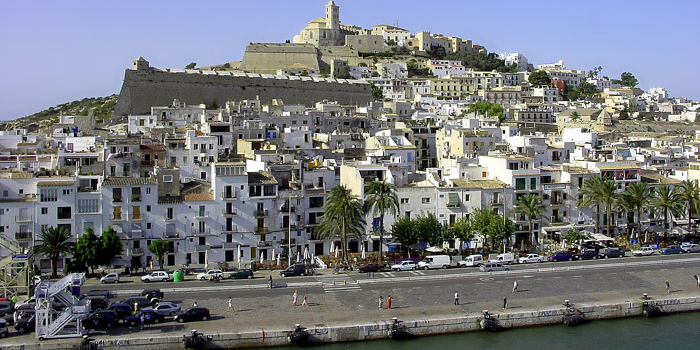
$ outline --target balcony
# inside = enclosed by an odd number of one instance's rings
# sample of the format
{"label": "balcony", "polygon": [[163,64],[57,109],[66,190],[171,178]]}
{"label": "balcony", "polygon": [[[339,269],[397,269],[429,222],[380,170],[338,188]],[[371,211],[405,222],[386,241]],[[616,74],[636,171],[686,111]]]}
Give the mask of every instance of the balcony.
{"label": "balcony", "polygon": [[560,206],[564,203],[563,202],[561,199],[555,198],[557,199],[552,199],[550,203],[550,206]]}
{"label": "balcony", "polygon": [[116,213],[114,211],[110,217],[111,221],[123,221],[124,219],[124,214],[122,213]]}
{"label": "balcony", "polygon": [[153,166],[155,164],[154,160],[142,160],[141,162],[141,166]]}
{"label": "balcony", "polygon": [[260,241],[258,242],[257,243],[257,247],[260,248],[265,248],[274,246],[272,241]]}
{"label": "balcony", "polygon": [[141,200],[141,196],[134,196],[131,198],[131,202],[141,202],[142,198]]}
{"label": "balcony", "polygon": [[233,200],[237,199],[237,197],[235,191],[223,191],[221,195],[224,200]]}
{"label": "balcony", "polygon": [[499,198],[497,199],[492,199],[490,202],[490,204],[494,206],[498,205],[502,205],[503,204],[501,199]]}
{"label": "balcony", "polygon": [[179,233],[171,232],[166,232],[163,237],[165,239],[179,239]]}
{"label": "balcony", "polygon": [[32,232],[16,232],[15,235],[15,239],[19,241],[22,240],[31,240],[32,238]]}
{"label": "balcony", "polygon": [[269,230],[265,227],[256,227],[255,230],[255,234],[267,234]]}
{"label": "balcony", "polygon": [[202,229],[197,228],[193,228],[191,232],[192,232],[192,235],[197,236],[206,236],[211,234],[211,230],[210,228]]}
{"label": "balcony", "polygon": [[198,219],[205,219],[209,218],[209,211],[199,211],[195,213],[195,218]]}
{"label": "balcony", "polygon": [[[290,244],[288,240],[286,239],[282,239],[284,240],[280,240],[280,245],[285,246],[289,244]],[[296,239],[294,238],[291,239],[291,244],[293,245],[296,244]]]}
{"label": "balcony", "polygon": [[129,256],[142,256],[144,253],[144,249],[142,248],[129,248],[127,251]]}
{"label": "balcony", "polygon": [[223,209],[222,211],[222,215],[225,216],[232,216],[237,215],[236,210],[232,208],[231,210]]}
{"label": "balcony", "polygon": [[140,221],[145,220],[145,219],[144,215],[140,214],[133,214],[133,212],[130,216],[130,220],[133,221]]}
{"label": "balcony", "polygon": [[163,219],[166,221],[174,221],[175,219],[175,217],[173,216],[167,216]]}
{"label": "balcony", "polygon": [[240,244],[236,242],[224,242],[222,248],[225,249],[237,249]]}
{"label": "balcony", "polygon": [[202,245],[195,245],[194,248],[194,252],[204,252],[210,250],[211,246],[206,244]]}
{"label": "balcony", "polygon": [[268,215],[268,210],[257,210],[254,212],[254,216],[257,217],[267,217]]}
{"label": "balcony", "polygon": [[222,233],[233,233],[237,232],[237,227],[234,225],[230,226],[232,227],[222,227]]}
{"label": "balcony", "polygon": [[561,223],[562,221],[561,217],[557,216],[551,216],[550,219],[550,223]]}
{"label": "balcony", "polygon": [[31,215],[27,216],[25,215],[21,215],[19,216],[15,216],[15,223],[22,223],[31,222],[33,221],[33,217]]}
{"label": "balcony", "polygon": [[125,234],[129,237],[127,238],[144,238],[144,232],[141,230],[133,230],[130,232],[129,232]]}

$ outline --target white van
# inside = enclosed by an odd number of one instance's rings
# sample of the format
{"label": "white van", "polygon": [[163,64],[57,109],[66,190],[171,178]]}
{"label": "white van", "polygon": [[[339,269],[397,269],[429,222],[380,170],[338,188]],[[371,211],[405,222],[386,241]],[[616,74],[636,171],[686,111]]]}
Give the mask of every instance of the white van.
{"label": "white van", "polygon": [[481,255],[470,255],[463,260],[458,262],[459,266],[462,267],[476,267],[483,263],[483,256]]}
{"label": "white van", "polygon": [[440,268],[447,269],[451,264],[450,257],[447,255],[431,255],[433,256],[428,256],[418,263],[418,269],[425,269],[423,270],[432,269],[436,269]]}
{"label": "white van", "polygon": [[504,254],[499,254],[495,256],[490,256],[489,262],[497,262],[503,264],[510,264],[514,262],[515,261],[515,257],[513,253],[502,253]]}

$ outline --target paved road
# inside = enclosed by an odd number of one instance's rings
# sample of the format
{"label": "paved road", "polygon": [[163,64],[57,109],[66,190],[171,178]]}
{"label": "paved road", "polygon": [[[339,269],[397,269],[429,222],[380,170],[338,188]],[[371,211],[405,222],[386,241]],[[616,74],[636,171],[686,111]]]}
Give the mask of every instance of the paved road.
{"label": "paved road", "polygon": [[[376,273],[374,278],[359,273],[335,274],[288,278],[274,277],[276,288],[267,289],[267,278],[229,281],[219,283],[196,281],[177,283],[154,283],[128,282],[107,286],[91,281],[84,289],[114,289],[118,294],[118,299],[147,287],[158,287],[165,291],[167,300],[189,305],[196,300],[199,305],[208,307],[216,317],[210,321],[182,325],[169,322],[143,331],[126,327],[109,332],[123,336],[127,334],[156,334],[164,332],[184,332],[191,327],[207,332],[290,328],[295,322],[307,325],[330,324],[346,324],[356,321],[373,322],[379,320],[387,320],[394,316],[404,319],[418,319],[436,316],[477,313],[484,309],[500,310],[503,295],[507,296],[509,308],[516,310],[530,310],[561,305],[565,298],[577,303],[636,300],[645,292],[653,297],[665,295],[664,281],[669,279],[673,296],[698,296],[700,291],[695,285],[693,275],[700,272],[700,254],[676,256],[631,257],[593,261],[514,265],[512,271],[505,272],[483,273],[474,268]],[[300,296],[307,295],[311,307],[291,306],[292,294],[296,288]],[[378,309],[377,300],[380,295],[385,299],[391,294],[394,310]],[[229,295],[234,301],[235,313],[225,311]],[[453,306],[454,291],[460,293],[460,306]],[[29,336],[12,336],[10,342],[28,340]],[[515,279],[520,284],[517,293],[511,292]]]}

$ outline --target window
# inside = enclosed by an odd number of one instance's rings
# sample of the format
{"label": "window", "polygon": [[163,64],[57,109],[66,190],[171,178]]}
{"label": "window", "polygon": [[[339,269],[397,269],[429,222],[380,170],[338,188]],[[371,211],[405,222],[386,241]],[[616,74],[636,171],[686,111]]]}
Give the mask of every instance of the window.
{"label": "window", "polygon": [[53,202],[57,201],[58,195],[58,190],[56,189],[47,188],[45,189],[40,189],[40,201],[45,202]]}
{"label": "window", "polygon": [[324,199],[323,197],[310,197],[309,200],[309,207],[312,208],[319,208],[323,207]]}
{"label": "window", "polygon": [[430,202],[430,198],[428,197],[423,197],[422,200],[422,204],[429,204]]}
{"label": "window", "polygon": [[409,198],[401,198],[400,201],[401,204],[409,204]]}
{"label": "window", "polygon": [[468,201],[466,202],[470,201],[470,196],[471,195],[467,194],[465,196],[465,201]]}
{"label": "window", "polygon": [[99,211],[99,199],[79,199],[77,204],[77,212],[80,213],[98,213]]}
{"label": "window", "polygon": [[146,194],[150,194],[151,192],[151,188],[150,187],[146,187]]}
{"label": "window", "polygon": [[2,196],[5,198],[9,196],[9,191],[7,190],[3,190],[2,192]]}
{"label": "window", "polygon": [[174,214],[173,208],[167,208],[166,214],[166,218],[167,220],[171,220],[174,219]]}
{"label": "window", "polygon": [[198,144],[193,144],[193,149],[196,150],[200,147],[199,146]]}
{"label": "window", "polygon": [[525,190],[526,182],[524,178],[520,178],[516,179],[516,190]]}
{"label": "window", "polygon": [[58,207],[57,210],[57,219],[71,219],[72,215],[71,214],[71,207]]}
{"label": "window", "polygon": [[163,182],[170,183],[174,182],[173,181],[173,176],[171,175],[164,175],[163,178]]}
{"label": "window", "polygon": [[48,214],[48,208],[46,207],[41,207],[40,213],[44,215],[47,214]]}
{"label": "window", "polygon": [[[70,189],[65,189],[62,191],[63,195],[70,195],[71,191]],[[4,194],[3,192],[3,196],[5,196]]]}
{"label": "window", "polygon": [[530,179],[531,184],[530,188],[533,190],[535,190],[537,186],[537,180],[536,178],[532,178]]}
{"label": "window", "polygon": [[150,212],[151,210],[151,205],[147,205],[146,208],[146,212]]}

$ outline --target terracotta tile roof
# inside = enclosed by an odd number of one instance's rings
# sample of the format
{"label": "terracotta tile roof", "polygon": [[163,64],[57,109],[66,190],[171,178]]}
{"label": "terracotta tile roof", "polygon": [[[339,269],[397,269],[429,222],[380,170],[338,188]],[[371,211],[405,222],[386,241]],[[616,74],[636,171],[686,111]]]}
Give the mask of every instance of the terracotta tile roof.
{"label": "terracotta tile roof", "polygon": [[186,202],[207,201],[213,201],[213,195],[209,193],[198,193],[196,194],[189,194],[183,195],[184,201]]}
{"label": "terracotta tile roof", "polygon": [[102,186],[128,186],[149,185],[153,185],[157,184],[156,178],[143,178],[121,177],[109,177],[103,181]]}

